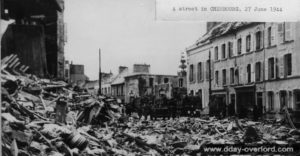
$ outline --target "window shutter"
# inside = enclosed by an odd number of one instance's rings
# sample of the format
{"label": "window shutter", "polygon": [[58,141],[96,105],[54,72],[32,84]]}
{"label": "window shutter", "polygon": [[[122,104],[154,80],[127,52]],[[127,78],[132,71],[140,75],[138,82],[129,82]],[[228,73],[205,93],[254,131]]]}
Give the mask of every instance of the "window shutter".
{"label": "window shutter", "polygon": [[279,23],[278,26],[278,30],[277,28],[278,32],[278,43],[283,43],[284,41],[284,23]]}
{"label": "window shutter", "polygon": [[239,73],[240,77],[239,78],[240,84],[243,84],[244,82],[244,74],[243,67],[240,67],[239,69]]}
{"label": "window shutter", "polygon": [[205,70],[205,62],[200,63],[202,64],[201,67],[202,68],[201,73],[202,77],[201,75],[201,80],[205,80],[204,79],[205,74],[204,76]]}
{"label": "window shutter", "polygon": [[277,67],[279,64],[279,77],[282,78],[285,76],[284,63],[284,57],[280,57],[278,60],[276,57],[276,60],[278,64]]}
{"label": "window shutter", "polygon": [[260,45],[260,49],[265,47],[264,44],[268,42],[264,42],[264,37],[268,35],[264,35],[266,34],[263,32],[267,32],[263,30],[261,32]]}
{"label": "window shutter", "polygon": [[265,77],[265,80],[268,80],[269,78],[269,66],[268,59],[266,59],[264,63],[265,72],[265,76],[264,74]]}
{"label": "window shutter", "polygon": [[255,82],[255,63],[252,63],[251,66],[251,82]]}
{"label": "window shutter", "polygon": [[284,32],[285,37],[285,41],[289,41],[292,40],[292,34],[291,27],[291,23],[289,22],[284,23],[285,25],[284,24],[285,34]]}
{"label": "window shutter", "polygon": [[228,50],[228,44],[226,43],[224,43],[225,47],[225,51],[224,58],[227,58],[228,54],[227,56]]}
{"label": "window shutter", "polygon": [[270,27],[266,27],[265,31],[261,34],[263,34],[263,42],[262,46],[264,47],[268,47],[268,41],[269,43],[268,38],[268,28]]}
{"label": "window shutter", "polygon": [[263,76],[264,72],[264,69],[263,71],[264,66],[264,62],[262,61],[260,64],[260,70],[259,68],[260,72],[260,78],[259,78],[261,82],[263,80],[264,74]]}
{"label": "window shutter", "polygon": [[206,60],[205,65],[205,79],[208,80],[209,78],[209,65]]}
{"label": "window shutter", "polygon": [[244,54],[246,51],[246,36],[244,36],[243,38],[242,36],[242,41],[241,54]]}
{"label": "window shutter", "polygon": [[255,42],[256,44],[255,40],[256,42],[256,37],[254,33],[251,34],[251,38],[250,45],[251,43],[250,47],[250,51],[255,51],[256,47]]}
{"label": "window shutter", "polygon": [[226,85],[229,85],[230,83],[230,68],[228,69],[226,69]]}
{"label": "window shutter", "polygon": [[233,56],[237,56],[237,40],[234,40],[233,43],[232,47],[233,49]]}
{"label": "window shutter", "polygon": [[277,39],[276,30],[278,29],[277,26],[278,25],[273,24],[271,28],[271,44],[272,46],[277,44]]}
{"label": "window shutter", "polygon": [[211,65],[211,82],[214,78],[214,71],[213,73],[214,69],[214,65],[213,61],[210,61]]}

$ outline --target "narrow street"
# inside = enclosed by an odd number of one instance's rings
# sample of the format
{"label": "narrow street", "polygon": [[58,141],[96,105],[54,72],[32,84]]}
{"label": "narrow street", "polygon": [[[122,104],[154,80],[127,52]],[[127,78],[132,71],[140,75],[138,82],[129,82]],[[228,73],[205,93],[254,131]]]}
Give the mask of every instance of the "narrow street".
{"label": "narrow street", "polygon": [[[227,19],[224,15],[233,11],[237,15],[243,11],[239,6],[220,6],[214,3],[211,7],[189,5],[173,7],[160,0],[85,0],[0,0],[1,24],[0,34],[1,46],[1,156],[170,156],[235,155],[300,155],[300,70],[299,66],[300,56],[300,22],[282,21],[219,21],[187,20],[196,18],[188,16],[200,11],[207,12],[222,18]],[[281,15],[279,6],[270,6],[271,13],[277,13],[276,17]],[[263,14],[268,8],[261,7],[255,12]],[[193,1],[178,0],[174,6]],[[184,18],[173,19],[173,15],[183,15]],[[244,11],[248,14],[251,9],[250,5]],[[157,9],[173,8],[167,11]]]}
{"label": "narrow street", "polygon": [[[35,76],[22,73],[15,74],[10,71],[9,65],[18,57],[10,56],[3,59],[1,67],[2,78],[2,155],[11,155],[10,151],[19,153],[19,155],[109,155],[191,155],[202,153],[209,153],[213,154],[228,153],[234,153],[245,144],[257,146],[267,144],[282,147],[286,147],[287,152],[294,152],[290,148],[297,145],[300,140],[300,131],[290,127],[282,120],[260,120],[256,122],[246,119],[239,119],[235,117],[228,117],[221,119],[214,117],[205,116],[201,117],[184,117],[176,116],[164,119],[160,116],[155,120],[150,120],[150,116],[147,118],[140,113],[141,117],[135,112],[126,115],[124,105],[114,98],[105,96],[93,96],[87,93],[84,89],[74,88],[61,81],[55,81],[47,79],[42,79]],[[238,145],[240,146],[228,148],[227,151],[203,151],[211,145]],[[240,151],[241,155],[250,152]],[[275,154],[279,151],[271,151]],[[294,145],[292,146],[285,146],[290,144]]]}

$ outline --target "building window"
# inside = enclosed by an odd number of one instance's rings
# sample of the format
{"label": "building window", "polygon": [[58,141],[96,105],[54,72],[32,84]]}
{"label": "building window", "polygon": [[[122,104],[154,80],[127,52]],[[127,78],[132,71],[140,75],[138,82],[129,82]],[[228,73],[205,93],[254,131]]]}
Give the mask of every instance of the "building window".
{"label": "building window", "polygon": [[270,47],[271,46],[272,36],[272,29],[270,26],[267,31],[268,35],[267,33],[268,37],[267,35],[268,41],[268,46]]}
{"label": "building window", "polygon": [[168,78],[164,78],[164,83],[168,83],[169,81],[169,79]]}
{"label": "building window", "polygon": [[207,80],[211,79],[209,77],[209,75],[210,61],[208,59],[206,62],[206,80]]}
{"label": "building window", "polygon": [[250,83],[251,81],[251,64],[248,64],[247,67],[247,82]]}
{"label": "building window", "polygon": [[190,92],[190,96],[193,96],[194,94],[194,90],[191,90]]}
{"label": "building window", "polygon": [[222,81],[224,86],[225,84],[226,86],[226,69],[223,69],[222,72],[222,77],[223,81]]}
{"label": "building window", "polygon": [[224,44],[222,44],[222,55],[221,56],[223,60],[226,56],[226,45]]}
{"label": "building window", "polygon": [[284,55],[284,72],[285,76],[289,76],[292,75],[292,59],[291,54],[288,54]]}
{"label": "building window", "polygon": [[183,87],[183,78],[179,78],[179,87]]}
{"label": "building window", "polygon": [[300,90],[296,90],[294,93],[295,101],[295,109],[300,109]]}
{"label": "building window", "polygon": [[198,80],[199,83],[203,78],[202,66],[202,62],[199,62],[198,65],[197,70],[198,68],[197,72],[197,76]]}
{"label": "building window", "polygon": [[220,59],[218,57],[218,47],[215,47],[215,60],[216,60]]}
{"label": "building window", "polygon": [[240,55],[242,51],[242,40],[240,37],[237,41],[237,54]]}
{"label": "building window", "polygon": [[261,81],[261,73],[262,69],[261,68],[261,62],[257,62],[255,66],[255,80],[257,81]]}
{"label": "building window", "polygon": [[237,68],[235,71],[235,78],[236,84],[239,84],[239,70]]}
{"label": "building window", "polygon": [[234,68],[230,68],[230,83],[233,84],[234,84],[234,79],[235,77],[234,72]]}
{"label": "building window", "polygon": [[283,107],[287,106],[287,99],[288,101],[287,96],[287,92],[285,91],[280,91],[280,109],[285,108]]}
{"label": "building window", "polygon": [[285,41],[284,36],[285,36],[284,33],[284,23],[279,23],[278,26],[278,38],[280,43],[283,43]]}
{"label": "building window", "polygon": [[273,111],[274,109],[274,93],[272,92],[268,92],[268,109],[269,111]]}
{"label": "building window", "polygon": [[190,82],[193,82],[194,80],[194,66],[192,65],[190,65],[190,69],[189,78]]}
{"label": "building window", "polygon": [[215,71],[215,84],[218,85],[219,85],[219,71]]}
{"label": "building window", "polygon": [[229,58],[233,57],[233,42],[228,42],[228,52]]}
{"label": "building window", "polygon": [[275,77],[275,72],[274,71],[275,67],[275,63],[274,58],[269,58],[268,63],[268,78],[270,79],[274,79]]}
{"label": "building window", "polygon": [[262,37],[261,33],[262,35],[261,31],[257,31],[259,32],[256,32],[256,50],[258,50],[262,48],[261,45],[262,47],[261,43],[262,39]]}
{"label": "building window", "polygon": [[153,87],[154,78],[149,78],[149,86],[152,87]]}
{"label": "building window", "polygon": [[124,95],[124,88],[122,84],[121,89],[121,95]]}
{"label": "building window", "polygon": [[246,36],[246,52],[250,52],[251,48],[251,35],[247,35],[249,36]]}
{"label": "building window", "polygon": [[284,37],[283,35],[284,41],[289,41],[293,40],[292,25],[292,23],[290,22],[285,22],[283,28],[284,26],[284,32],[283,33]]}

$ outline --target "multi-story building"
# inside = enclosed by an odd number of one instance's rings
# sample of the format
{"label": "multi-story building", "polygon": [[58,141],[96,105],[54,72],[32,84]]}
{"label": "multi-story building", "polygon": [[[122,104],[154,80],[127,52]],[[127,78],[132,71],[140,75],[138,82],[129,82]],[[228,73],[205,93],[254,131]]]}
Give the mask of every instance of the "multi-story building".
{"label": "multi-story building", "polygon": [[133,69],[133,73],[128,74],[130,75],[125,76],[125,103],[129,103],[131,98],[134,98],[146,96],[151,95],[149,96],[154,96],[158,97],[162,94],[166,95],[167,99],[172,97],[172,88],[177,87],[179,87],[179,81],[178,76],[174,75],[164,75],[150,74],[150,65],[142,64],[135,64]]}
{"label": "multi-story building", "polygon": [[209,65],[209,58],[210,44],[208,43],[204,43],[200,45],[196,44],[187,48],[187,58],[188,56],[187,63],[188,68],[187,79],[188,83],[187,84],[187,90],[189,95],[195,95],[200,96],[202,103],[202,108],[204,108],[208,107],[209,99],[209,69],[208,71]]}
{"label": "multi-story building", "polygon": [[[211,89],[211,95],[220,103],[226,105],[231,103],[235,105],[235,112],[239,114],[242,108],[251,108],[255,105],[260,108],[264,112],[278,112],[285,106],[294,110],[299,109],[300,103],[300,68],[297,68],[297,62],[300,61],[300,54],[296,51],[300,51],[300,22],[264,23],[230,22],[228,23],[218,23],[193,45],[187,48],[188,62],[188,90],[193,93],[202,88],[203,100],[204,104],[208,103],[207,97],[209,97],[209,89]],[[206,68],[204,75],[211,71],[210,77],[211,83],[211,88],[207,81],[200,79],[204,76],[196,73],[201,73]],[[206,69],[211,61],[211,68]],[[201,66],[204,61],[205,67]]]}

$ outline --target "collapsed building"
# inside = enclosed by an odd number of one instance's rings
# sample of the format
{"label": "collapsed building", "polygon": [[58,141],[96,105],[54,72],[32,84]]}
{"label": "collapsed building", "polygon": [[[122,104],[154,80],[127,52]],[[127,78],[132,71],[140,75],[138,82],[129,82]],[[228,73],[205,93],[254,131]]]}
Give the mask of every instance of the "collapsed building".
{"label": "collapsed building", "polygon": [[17,54],[20,60],[16,63],[15,68],[21,63],[29,67],[27,72],[43,77],[52,77],[62,79],[64,78],[64,46],[67,39],[66,36],[66,26],[64,22],[64,0],[58,0],[40,1],[32,0],[21,0],[23,1],[15,0],[1,0],[1,20],[14,20],[13,23],[9,24],[1,39],[1,52],[2,58],[11,54]]}

